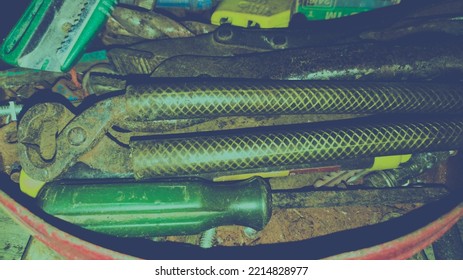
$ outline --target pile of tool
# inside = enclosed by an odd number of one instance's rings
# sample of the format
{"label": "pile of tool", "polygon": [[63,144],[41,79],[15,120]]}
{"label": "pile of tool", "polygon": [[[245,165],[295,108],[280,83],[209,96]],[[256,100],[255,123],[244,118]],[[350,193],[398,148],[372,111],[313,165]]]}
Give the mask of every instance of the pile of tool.
{"label": "pile of tool", "polygon": [[[243,226],[248,236],[256,235],[270,222],[273,210],[361,205],[417,204],[434,202],[453,207],[442,214],[461,214],[461,191],[419,181],[418,176],[444,162],[463,147],[463,8],[461,1],[359,1],[364,5],[354,5],[347,1],[338,1],[335,7],[317,6],[317,1],[229,1],[125,1],[95,0],[83,1],[35,0],[0,47],[3,61],[18,67],[0,72],[0,86],[9,105],[3,109],[5,123],[18,120],[17,131],[14,123],[3,127],[5,138],[0,164],[5,174],[29,197],[47,219],[55,217],[88,230],[119,237],[161,238],[206,233],[201,242],[202,247],[212,247],[216,227],[228,225]],[[308,257],[327,257],[374,246],[373,242],[359,247],[322,251]],[[412,250],[382,257],[408,257],[438,238],[437,233]],[[392,233],[381,244],[399,238]],[[453,217],[445,226],[451,227],[458,219]],[[350,257],[374,256],[364,252]],[[267,244],[255,247],[265,252]],[[303,178],[294,184],[290,178]],[[457,201],[444,203],[446,197]]]}

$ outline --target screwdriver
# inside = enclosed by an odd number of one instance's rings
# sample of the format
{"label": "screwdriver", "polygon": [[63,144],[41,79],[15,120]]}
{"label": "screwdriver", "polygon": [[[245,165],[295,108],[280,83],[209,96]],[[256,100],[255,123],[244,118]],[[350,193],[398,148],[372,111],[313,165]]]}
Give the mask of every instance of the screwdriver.
{"label": "screwdriver", "polygon": [[176,180],[169,180],[153,182],[141,182],[121,181],[61,183],[57,182],[47,184],[38,195],[38,204],[47,213],[90,230],[122,237],[147,237],[196,234],[223,225],[239,225],[261,231],[270,220],[273,208],[314,208],[355,205],[392,205],[402,203],[425,203],[437,200],[448,194],[445,188],[435,186],[379,189],[365,189],[310,191],[306,189],[272,192],[268,182],[258,176],[244,181],[229,183],[213,183],[202,179]]}

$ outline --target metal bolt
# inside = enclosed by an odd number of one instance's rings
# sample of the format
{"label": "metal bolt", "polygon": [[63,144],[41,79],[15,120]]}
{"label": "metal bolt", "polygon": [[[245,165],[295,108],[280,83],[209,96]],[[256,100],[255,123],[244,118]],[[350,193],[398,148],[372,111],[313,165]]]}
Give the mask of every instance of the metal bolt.
{"label": "metal bolt", "polygon": [[214,243],[217,231],[216,228],[212,228],[204,232],[203,233],[200,240],[200,247],[205,249],[212,248]]}
{"label": "metal bolt", "polygon": [[68,140],[71,145],[75,146],[79,146],[85,142],[87,138],[87,134],[85,130],[83,128],[79,127],[75,127],[70,130],[68,134]]}
{"label": "metal bolt", "polygon": [[13,121],[17,121],[17,114],[19,114],[23,107],[23,106],[19,104],[15,104],[15,102],[11,101],[9,102],[9,106],[0,106],[0,116],[5,117],[3,116],[11,117],[9,118]]}
{"label": "metal bolt", "polygon": [[233,36],[233,31],[227,27],[222,27],[222,28],[218,30],[217,35],[218,39],[223,40],[221,41],[226,41],[230,40]]}

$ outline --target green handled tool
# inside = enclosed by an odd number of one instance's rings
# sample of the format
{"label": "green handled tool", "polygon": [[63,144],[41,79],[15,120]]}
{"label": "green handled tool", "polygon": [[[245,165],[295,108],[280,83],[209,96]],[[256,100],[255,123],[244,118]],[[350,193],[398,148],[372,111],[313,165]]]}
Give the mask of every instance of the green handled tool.
{"label": "green handled tool", "polygon": [[263,179],[256,178],[246,181],[230,184],[213,184],[203,180],[155,182],[147,183],[139,182],[98,184],[94,183],[80,183],[76,185],[51,183],[45,187],[38,197],[42,208],[48,213],[68,221],[85,227],[92,230],[119,236],[157,236],[195,234],[220,225],[236,224],[260,230],[267,224],[271,215],[271,198],[268,185]]}
{"label": "green handled tool", "polygon": [[49,183],[40,193],[37,200],[42,209],[49,214],[91,230],[122,237],[145,237],[196,234],[212,228],[224,225],[239,225],[262,230],[270,219],[273,208],[315,208],[358,205],[370,206],[379,205],[392,205],[402,203],[427,203],[449,195],[445,188],[434,186],[407,187],[390,188],[386,190],[357,188],[346,190],[326,190],[320,191],[305,189],[275,192],[270,190],[268,183],[258,176],[248,180],[235,183],[221,184],[200,180],[137,182],[129,182],[117,181],[101,183],[76,181],[72,183]]}
{"label": "green handled tool", "polygon": [[118,0],[34,0],[2,44],[0,51],[0,57],[9,64],[21,67],[57,72],[67,72],[84,52],[86,47],[110,14]]}

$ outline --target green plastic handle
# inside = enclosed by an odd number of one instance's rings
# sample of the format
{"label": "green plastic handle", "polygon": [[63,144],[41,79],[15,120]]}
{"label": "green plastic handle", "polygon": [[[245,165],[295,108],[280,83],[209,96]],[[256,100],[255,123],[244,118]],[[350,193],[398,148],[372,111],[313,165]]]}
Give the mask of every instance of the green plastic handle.
{"label": "green plastic handle", "polygon": [[67,72],[75,65],[84,53],[86,48],[102,27],[116,5],[118,0],[31,0],[30,4],[20,19],[12,29],[0,47],[0,59],[11,65],[33,69],[58,72]]}
{"label": "green plastic handle", "polygon": [[225,225],[239,225],[261,230],[268,222],[271,215],[271,196],[268,184],[261,178],[256,177],[249,180],[230,184],[217,184],[202,180],[180,181],[146,182],[112,183],[90,183],[68,184],[53,183],[46,185],[37,198],[44,211],[59,218],[91,230],[123,237],[167,236],[196,234],[214,227]]}

